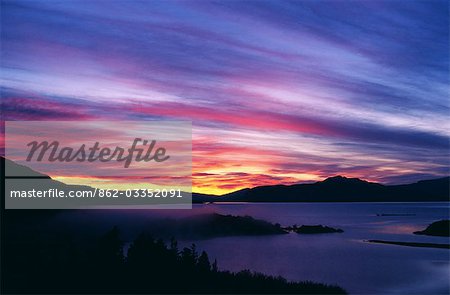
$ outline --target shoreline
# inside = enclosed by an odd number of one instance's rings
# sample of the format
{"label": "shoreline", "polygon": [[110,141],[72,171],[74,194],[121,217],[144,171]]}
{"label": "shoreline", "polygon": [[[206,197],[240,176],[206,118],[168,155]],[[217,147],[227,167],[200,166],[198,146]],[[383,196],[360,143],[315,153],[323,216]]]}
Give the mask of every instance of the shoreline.
{"label": "shoreline", "polygon": [[405,242],[395,241],[375,240],[366,240],[365,242],[371,243],[382,244],[394,245],[403,246],[413,247],[430,248],[445,249],[449,249],[450,251],[450,244],[429,243],[415,242]]}

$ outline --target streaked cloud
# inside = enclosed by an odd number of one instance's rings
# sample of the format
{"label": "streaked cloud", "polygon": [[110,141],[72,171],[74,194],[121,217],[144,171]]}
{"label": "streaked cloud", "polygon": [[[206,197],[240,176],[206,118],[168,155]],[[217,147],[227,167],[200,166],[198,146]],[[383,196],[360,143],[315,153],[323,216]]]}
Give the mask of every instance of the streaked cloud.
{"label": "streaked cloud", "polygon": [[8,120],[148,120],[161,118],[193,120],[193,151],[194,189],[204,192],[223,192],[259,184],[290,183],[320,179],[329,175],[342,174],[383,182],[406,182],[448,174],[449,127],[448,116],[450,109],[448,97],[449,37],[448,1],[143,1],[2,1],[2,26],[1,75],[3,117]]}

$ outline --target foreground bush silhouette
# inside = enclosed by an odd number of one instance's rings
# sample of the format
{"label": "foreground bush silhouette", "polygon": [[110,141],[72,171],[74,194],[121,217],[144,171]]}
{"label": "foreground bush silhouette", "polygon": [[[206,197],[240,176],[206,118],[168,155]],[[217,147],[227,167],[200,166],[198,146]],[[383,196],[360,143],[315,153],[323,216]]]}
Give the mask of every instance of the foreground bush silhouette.
{"label": "foreground bush silhouette", "polygon": [[344,290],[338,287],[309,282],[291,283],[280,277],[274,277],[246,270],[236,273],[218,270],[216,261],[211,263],[206,252],[198,253],[195,245],[179,250],[177,243],[173,238],[168,246],[162,240],[153,238],[146,234],[140,234],[129,246],[124,256],[124,243],[121,241],[118,228],[114,228],[98,239],[96,243],[87,247],[83,247],[66,235],[54,240],[36,235],[21,239],[12,237],[6,245],[4,262],[7,270],[3,278],[3,293],[167,293],[284,293],[307,294],[344,294]]}

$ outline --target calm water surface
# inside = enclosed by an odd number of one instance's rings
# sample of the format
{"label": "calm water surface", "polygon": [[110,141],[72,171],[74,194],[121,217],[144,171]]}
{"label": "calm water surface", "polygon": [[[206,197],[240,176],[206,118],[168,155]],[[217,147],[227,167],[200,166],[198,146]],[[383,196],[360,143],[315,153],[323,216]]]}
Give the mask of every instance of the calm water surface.
{"label": "calm water surface", "polygon": [[[449,203],[326,203],[322,204],[300,203],[288,204],[284,203],[272,204],[262,204],[204,205],[194,209],[201,211],[211,206],[215,212],[223,214],[248,215],[284,225],[301,224],[321,224],[344,229],[345,233],[339,234],[302,235],[297,234],[257,237],[228,237],[211,239],[197,243],[219,261],[219,265],[224,269],[237,270],[246,268],[269,274],[280,275],[291,280],[309,280],[339,285],[352,293],[368,293],[449,294],[450,267],[449,263],[450,251],[445,249],[435,249],[364,243],[366,239],[378,239],[396,241],[417,241],[433,243],[449,243],[449,238],[412,235],[413,231],[420,230],[433,221],[449,218]],[[400,214],[408,216],[377,216],[377,214]]]}
{"label": "calm water surface", "polygon": [[[109,226],[113,223],[121,226],[133,238],[137,232],[139,224],[149,223],[154,216],[177,218],[192,215],[216,212],[221,214],[246,215],[283,225],[304,224],[308,225],[321,224],[344,229],[344,234],[299,235],[294,233],[285,235],[263,236],[225,237],[202,240],[182,241],[183,246],[195,242],[200,250],[206,250],[212,259],[217,258],[220,268],[234,271],[248,269],[274,275],[280,275],[290,280],[306,280],[339,285],[354,294],[394,293],[413,294],[449,294],[450,264],[449,266],[450,251],[446,249],[419,248],[391,245],[373,244],[363,241],[371,239],[398,241],[438,243],[449,243],[449,238],[412,235],[412,232],[423,229],[433,221],[449,218],[450,203],[281,203],[241,203],[239,204],[219,204],[197,205],[191,210],[179,210],[175,211],[161,210],[132,212],[104,211],[100,220],[97,213],[83,212],[83,221],[88,223],[95,219],[95,223]],[[398,216],[377,216],[377,214],[393,214]]]}

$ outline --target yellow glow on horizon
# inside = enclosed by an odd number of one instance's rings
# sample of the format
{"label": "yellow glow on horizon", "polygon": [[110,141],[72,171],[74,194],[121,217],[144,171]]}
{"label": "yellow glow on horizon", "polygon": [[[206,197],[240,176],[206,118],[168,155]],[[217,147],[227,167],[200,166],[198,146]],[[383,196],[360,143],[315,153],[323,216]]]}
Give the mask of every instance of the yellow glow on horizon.
{"label": "yellow glow on horizon", "polygon": [[203,187],[193,186],[192,189],[193,192],[197,193],[213,195],[221,195],[245,188],[247,188],[244,186],[239,188],[231,189],[224,189],[216,187]]}
{"label": "yellow glow on horizon", "polygon": [[191,186],[168,185],[152,184],[153,183],[138,181],[134,182],[122,183],[118,182],[113,179],[101,179],[82,177],[51,176],[55,180],[70,185],[74,185],[89,186],[94,188],[103,189],[115,189],[119,190],[136,189],[165,189],[169,190],[172,189],[179,190],[186,192],[191,192]]}

